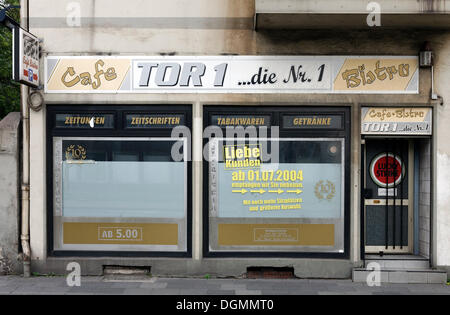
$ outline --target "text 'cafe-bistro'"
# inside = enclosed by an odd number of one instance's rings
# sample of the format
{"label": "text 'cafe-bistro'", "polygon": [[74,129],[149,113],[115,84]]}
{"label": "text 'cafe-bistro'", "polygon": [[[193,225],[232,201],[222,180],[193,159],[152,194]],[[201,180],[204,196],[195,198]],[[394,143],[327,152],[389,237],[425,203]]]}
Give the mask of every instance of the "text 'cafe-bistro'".
{"label": "text 'cafe-bistro'", "polygon": [[[294,266],[312,276],[345,277],[366,253],[378,252],[412,254],[419,251],[417,212],[415,206],[420,200],[420,167],[430,167],[422,162],[431,143],[433,107],[422,104],[403,106],[399,104],[309,104],[302,101],[304,94],[330,95],[337,94],[365,95],[419,94],[418,58],[414,56],[240,56],[164,57],[48,56],[45,60],[45,93],[66,95],[95,93],[99,99],[129,94],[124,103],[47,104],[46,116],[47,194],[47,253],[49,257],[95,257],[98,266],[107,264],[102,257],[115,264],[149,265],[155,273],[168,274],[220,273],[238,275],[251,266]],[[279,102],[255,104],[254,94],[278,94]],[[145,104],[131,101],[140,94],[149,94],[162,101]],[[238,102],[229,103],[226,98],[233,93],[241,95]],[[306,267],[311,259],[320,262],[312,267]],[[186,96],[186,102],[180,103],[180,93]],[[198,102],[198,94],[202,94],[205,101]]]}

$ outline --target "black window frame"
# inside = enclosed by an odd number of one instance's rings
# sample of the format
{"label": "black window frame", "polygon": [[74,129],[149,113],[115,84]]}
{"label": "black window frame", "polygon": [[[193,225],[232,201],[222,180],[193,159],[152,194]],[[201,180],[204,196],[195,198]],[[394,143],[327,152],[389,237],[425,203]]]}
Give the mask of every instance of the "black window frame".
{"label": "black window frame", "polygon": [[[345,143],[344,154],[345,172],[344,177],[345,181],[344,194],[344,253],[316,252],[299,252],[277,251],[210,251],[209,234],[210,229],[209,218],[209,162],[203,159],[203,207],[202,211],[203,227],[203,256],[207,258],[224,258],[228,257],[245,258],[310,258],[343,259],[348,260],[350,256],[350,217],[351,213],[350,206],[350,201],[351,185],[350,181],[351,159],[351,106],[315,106],[304,105],[282,106],[269,105],[263,106],[233,105],[234,106],[214,105],[205,105],[203,108],[203,128],[208,127],[212,115],[231,115],[229,114],[254,116],[267,114],[271,114],[271,126],[279,126],[279,138],[295,137],[310,138],[318,137],[345,138]],[[296,115],[294,114],[311,115],[334,115],[339,114],[343,115],[343,124],[342,129],[302,129],[282,128],[281,124],[283,115]],[[208,143],[208,139],[203,138],[203,148]],[[268,137],[271,137],[270,132],[268,132]],[[225,130],[224,126],[221,130]]]}
{"label": "black window frame", "polygon": [[[179,114],[185,116],[185,122],[184,126],[188,127],[192,134],[192,105],[112,105],[107,104],[91,105],[83,104],[85,105],[47,105],[46,124],[46,158],[47,216],[47,254],[51,257],[67,257],[71,256],[88,257],[173,257],[188,258],[192,257],[192,163],[190,158],[187,162],[187,203],[186,207],[187,211],[186,218],[186,251],[180,252],[156,251],[105,251],[83,250],[54,250],[53,205],[53,164],[54,160],[53,143],[53,137],[57,136],[62,137],[67,137],[74,136],[87,138],[92,137],[169,137],[171,133],[171,128],[138,128],[134,129],[126,128],[125,122],[126,114]],[[54,128],[56,114],[62,114],[114,114],[115,129],[100,128],[96,129],[77,128]],[[189,144],[192,145],[192,138]]]}

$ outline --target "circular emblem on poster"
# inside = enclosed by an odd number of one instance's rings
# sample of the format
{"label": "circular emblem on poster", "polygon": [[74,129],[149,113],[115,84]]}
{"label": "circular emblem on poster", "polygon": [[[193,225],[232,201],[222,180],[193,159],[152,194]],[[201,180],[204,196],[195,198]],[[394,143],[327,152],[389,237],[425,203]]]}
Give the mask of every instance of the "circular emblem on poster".
{"label": "circular emblem on poster", "polygon": [[315,193],[316,197],[320,200],[324,199],[329,200],[333,199],[335,195],[336,191],[335,186],[331,181],[327,180],[328,181],[321,180],[315,184]]}
{"label": "circular emblem on poster", "polygon": [[86,150],[83,146],[79,145],[71,145],[66,148],[65,157],[66,155],[66,160],[85,160],[86,158]]}
{"label": "circular emblem on poster", "polygon": [[380,153],[373,159],[370,165],[370,169],[369,173],[374,183],[380,187],[386,188],[391,188],[396,186],[401,183],[405,175],[405,166],[403,162],[399,156],[392,153]]}

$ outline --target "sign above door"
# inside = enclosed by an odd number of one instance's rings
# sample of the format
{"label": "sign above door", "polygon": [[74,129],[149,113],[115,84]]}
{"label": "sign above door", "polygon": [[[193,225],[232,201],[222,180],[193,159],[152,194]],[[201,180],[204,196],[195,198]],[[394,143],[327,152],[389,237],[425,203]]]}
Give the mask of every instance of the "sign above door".
{"label": "sign above door", "polygon": [[361,135],[432,135],[432,108],[420,107],[362,107],[361,112]]}

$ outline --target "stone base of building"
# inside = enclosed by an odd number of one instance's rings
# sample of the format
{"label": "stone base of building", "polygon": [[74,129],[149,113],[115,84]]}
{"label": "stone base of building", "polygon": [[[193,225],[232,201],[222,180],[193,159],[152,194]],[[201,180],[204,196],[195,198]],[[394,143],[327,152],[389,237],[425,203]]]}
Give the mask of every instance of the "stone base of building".
{"label": "stone base of building", "polygon": [[245,277],[249,267],[289,267],[294,269],[294,275],[299,278],[345,279],[351,278],[353,268],[359,266],[347,260],[295,259],[281,259],[273,258],[269,259],[215,258],[210,258],[199,260],[171,258],[119,258],[115,257],[109,258],[86,258],[70,257],[58,258],[60,257],[43,260],[32,260],[32,272],[42,274],[50,274],[49,273],[61,275],[67,274],[72,270],[66,270],[68,264],[72,262],[76,262],[80,264],[81,270],[81,274],[87,276],[99,276],[103,275],[105,267],[110,266],[133,267],[145,267],[150,270],[151,276],[168,277],[166,276],[175,277]]}

